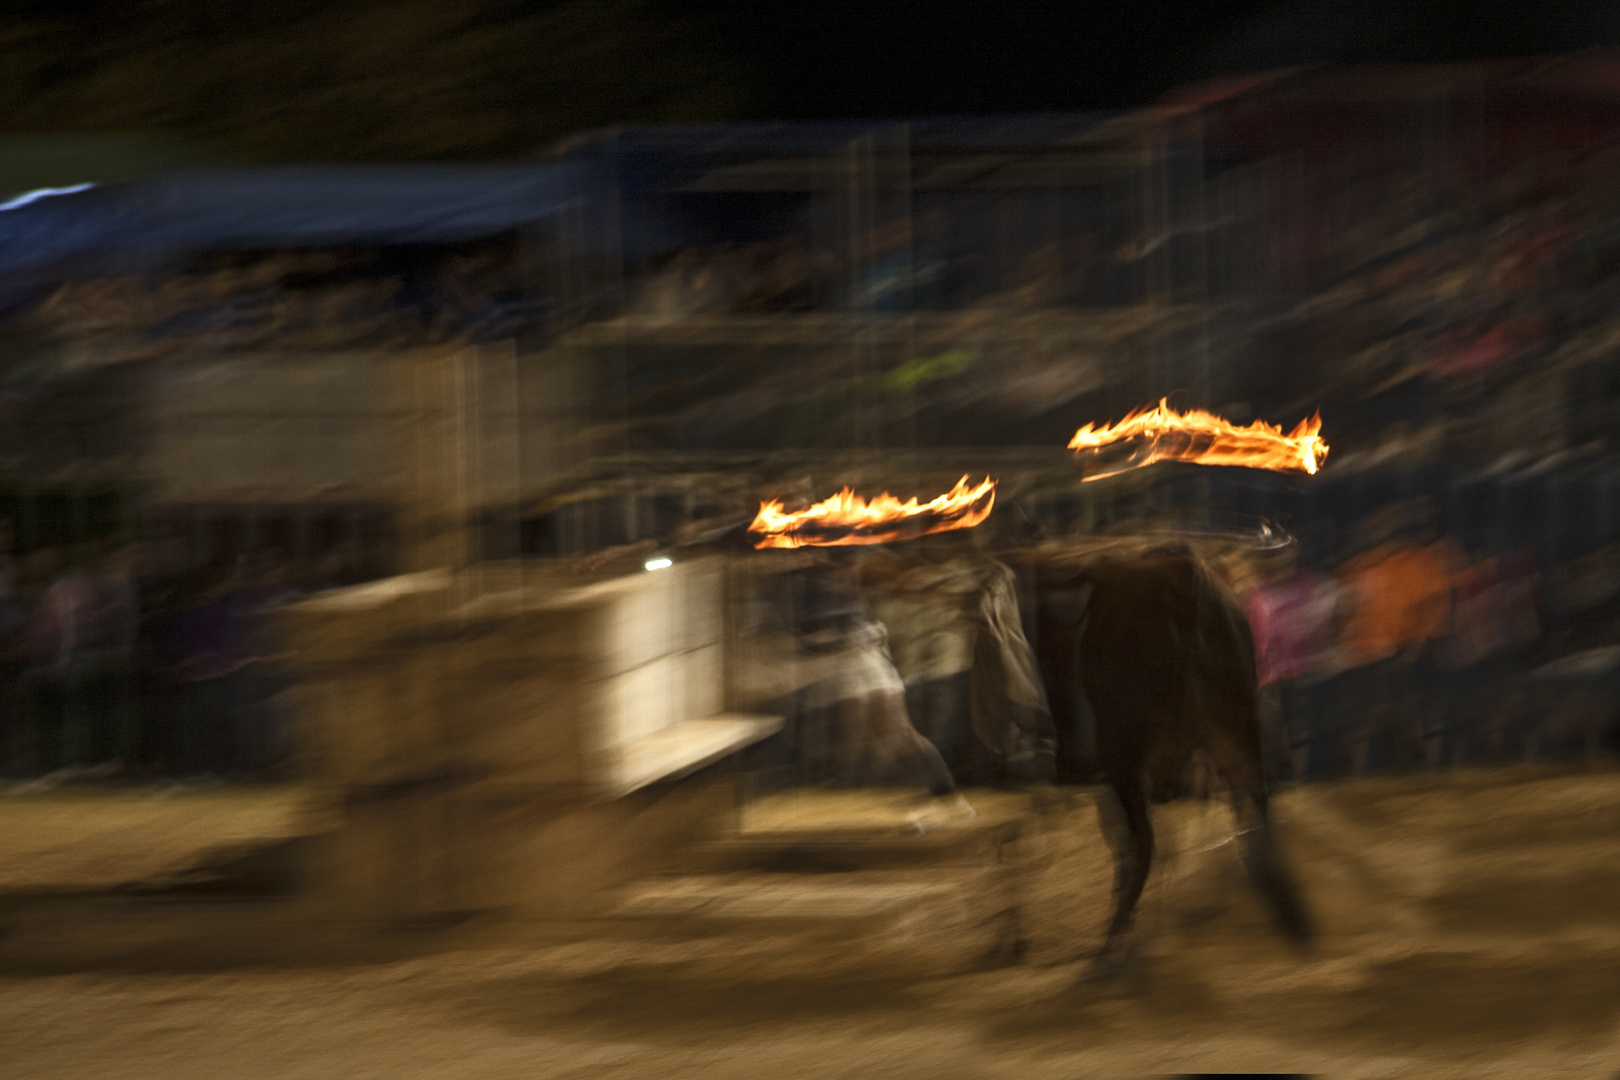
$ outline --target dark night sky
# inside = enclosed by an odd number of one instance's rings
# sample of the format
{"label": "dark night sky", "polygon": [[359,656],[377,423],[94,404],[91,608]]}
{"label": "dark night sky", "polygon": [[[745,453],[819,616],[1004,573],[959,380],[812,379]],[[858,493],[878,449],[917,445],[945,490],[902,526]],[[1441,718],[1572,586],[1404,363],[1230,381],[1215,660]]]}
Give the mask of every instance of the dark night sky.
{"label": "dark night sky", "polygon": [[1484,0],[1470,5],[1419,0],[822,0],[256,0],[0,0],[0,133],[160,130],[233,160],[443,160],[521,155],[572,130],[666,119],[747,120],[886,117],[1133,108],[1150,103],[1175,87],[1211,77],[1317,62],[1433,62],[1547,54],[1620,44],[1620,0]]}
{"label": "dark night sky", "polygon": [[914,0],[893,3],[828,0],[817,3],[770,4],[743,0],[665,0],[665,9],[714,17],[757,88],[756,109],[784,117],[884,115],[1125,107],[1147,103],[1177,85],[1213,75],[1320,61],[1363,62],[1427,62],[1552,53],[1620,43],[1620,4],[1610,0],[1575,0],[1538,4],[1530,0],[1452,5],[1426,0],[1377,4],[1354,0],[1133,0],[1097,2]]}
{"label": "dark night sky", "polygon": [[[654,14],[702,18],[713,31],[714,43],[749,80],[754,113],[787,117],[882,115],[1127,107],[1152,101],[1167,89],[1211,75],[1318,61],[1426,62],[1563,52],[1596,46],[1620,46],[1620,3],[1615,0],[1384,0],[807,0],[644,0]],[[239,9],[217,0],[145,0],[142,8],[191,24],[291,21],[304,12],[342,6],[351,0],[261,0]],[[102,32],[119,25],[134,10],[127,0],[0,0],[0,30],[19,20],[76,16]],[[490,9],[538,9],[566,0],[484,0]]]}

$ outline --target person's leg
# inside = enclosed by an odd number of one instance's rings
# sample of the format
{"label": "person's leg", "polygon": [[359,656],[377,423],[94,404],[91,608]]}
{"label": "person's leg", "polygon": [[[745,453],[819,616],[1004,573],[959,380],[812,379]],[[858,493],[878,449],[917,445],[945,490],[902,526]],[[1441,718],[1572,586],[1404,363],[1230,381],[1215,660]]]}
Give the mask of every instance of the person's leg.
{"label": "person's leg", "polygon": [[0,777],[15,778],[22,776],[27,750],[26,712],[23,697],[22,668],[20,664],[4,661],[0,666]]}
{"label": "person's leg", "polygon": [[1359,669],[1334,675],[1318,685],[1312,715],[1312,727],[1308,743],[1306,759],[1307,778],[1311,780],[1338,780],[1349,772],[1350,747],[1359,705],[1356,682],[1362,673]]}
{"label": "person's leg", "polygon": [[907,684],[905,692],[905,707],[915,729],[938,749],[942,755],[949,757],[949,734],[946,728],[946,720],[941,707],[944,703],[940,691],[941,685],[939,680],[930,679]]}
{"label": "person's leg", "polygon": [[183,777],[197,771],[191,758],[192,734],[191,712],[193,705],[190,687],[163,680],[153,679],[153,688],[146,705],[145,726],[155,762],[163,774],[171,778]]}
{"label": "person's leg", "polygon": [[977,777],[982,771],[977,739],[972,729],[969,711],[969,674],[965,672],[940,679],[933,679],[908,686],[905,695],[905,706],[913,727],[937,749],[958,783]]}
{"label": "person's leg", "polygon": [[1284,681],[1281,694],[1284,724],[1287,737],[1290,776],[1293,783],[1303,783],[1307,778],[1306,766],[1312,727],[1315,685],[1306,680],[1296,678]]}
{"label": "person's leg", "polygon": [[73,764],[69,757],[72,747],[68,718],[69,714],[66,673],[54,667],[42,672],[39,689],[39,712],[37,718],[39,725],[41,773],[50,773]]}
{"label": "person's leg", "polygon": [[974,729],[971,711],[972,673],[964,670],[937,683],[938,707],[944,716],[949,738],[948,748],[942,748],[948,765],[959,784],[980,785],[990,782],[995,772],[988,750]]}
{"label": "person's leg", "polygon": [[939,750],[913,728],[906,713],[904,695],[892,692],[877,692],[856,700],[855,707],[862,719],[866,740],[878,769],[884,773],[901,772],[937,797],[956,793],[956,784]]}
{"label": "person's leg", "polygon": [[857,699],[872,760],[882,775],[902,774],[927,790],[930,804],[910,814],[909,819],[919,832],[925,833],[952,820],[971,820],[977,816],[957,790],[956,783],[938,750],[915,730],[906,714],[904,696],[897,692],[874,692]]}
{"label": "person's leg", "polygon": [[220,777],[225,772],[233,755],[230,739],[232,734],[229,725],[219,678],[196,681],[188,685],[186,715],[184,757],[187,775],[210,774]]}
{"label": "person's leg", "polygon": [[1357,717],[1357,751],[1355,775],[1361,777],[1387,774],[1391,764],[1392,734],[1396,729],[1403,704],[1401,697],[1400,663],[1399,659],[1386,659],[1366,668],[1362,689],[1362,698]]}
{"label": "person's leg", "polygon": [[1388,661],[1383,661],[1363,668],[1360,699],[1355,712],[1354,723],[1353,777],[1362,778],[1374,772],[1378,768],[1382,741],[1381,734],[1392,708]]}
{"label": "person's leg", "polygon": [[866,787],[869,774],[882,769],[874,764],[874,750],[865,698],[848,697],[840,700],[829,711],[830,724],[828,741],[831,782],[838,787]]}
{"label": "person's leg", "polygon": [[90,764],[94,746],[90,703],[92,666],[83,654],[75,654],[68,662],[57,679],[60,697],[59,741],[61,766],[70,768]]}
{"label": "person's leg", "polygon": [[1422,718],[1415,656],[1408,655],[1394,660],[1388,683],[1388,704],[1383,725],[1379,759],[1376,767],[1379,775],[1402,775],[1418,770],[1422,754],[1413,750],[1422,745]]}
{"label": "person's leg", "polygon": [[256,768],[261,774],[277,774],[282,770],[289,753],[286,710],[288,685],[284,677],[274,674],[260,676],[256,683],[256,716],[259,727]]}
{"label": "person's leg", "polygon": [[799,729],[799,757],[801,780],[810,784],[831,784],[839,769],[834,747],[842,724],[840,717],[841,703],[815,696],[808,704]]}
{"label": "person's leg", "polygon": [[133,652],[124,648],[111,653],[106,680],[109,714],[114,750],[113,756],[124,763],[125,772],[139,769],[142,750],[138,718],[136,672]]}
{"label": "person's leg", "polygon": [[232,734],[233,755],[229,771],[235,779],[250,776],[256,772],[262,753],[261,745],[263,732],[254,692],[254,676],[250,668],[233,673],[225,678],[226,707]]}
{"label": "person's leg", "polygon": [[109,651],[99,650],[85,654],[81,681],[85,715],[86,741],[86,762],[90,764],[117,763],[121,767],[128,763],[129,757],[123,736],[124,725],[120,714],[116,688],[115,658]]}
{"label": "person's leg", "polygon": [[1491,686],[1484,665],[1473,665],[1458,669],[1452,676],[1453,697],[1448,713],[1450,751],[1447,762],[1450,767],[1458,768],[1476,764],[1482,758],[1487,703],[1494,695],[1495,688]]}
{"label": "person's leg", "polygon": [[28,665],[19,678],[19,698],[20,752],[19,775],[23,777],[39,776],[48,771],[48,761],[51,755],[49,740],[51,729],[48,718],[49,700],[48,673],[43,667]]}

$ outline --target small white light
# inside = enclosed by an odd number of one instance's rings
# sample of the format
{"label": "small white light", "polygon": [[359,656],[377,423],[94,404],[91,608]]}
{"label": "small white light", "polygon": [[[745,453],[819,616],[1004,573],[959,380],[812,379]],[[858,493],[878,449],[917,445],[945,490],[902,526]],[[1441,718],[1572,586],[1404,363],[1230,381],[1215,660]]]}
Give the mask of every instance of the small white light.
{"label": "small white light", "polygon": [[648,571],[663,569],[672,566],[672,559],[661,557],[650,560],[645,563],[645,569]]}

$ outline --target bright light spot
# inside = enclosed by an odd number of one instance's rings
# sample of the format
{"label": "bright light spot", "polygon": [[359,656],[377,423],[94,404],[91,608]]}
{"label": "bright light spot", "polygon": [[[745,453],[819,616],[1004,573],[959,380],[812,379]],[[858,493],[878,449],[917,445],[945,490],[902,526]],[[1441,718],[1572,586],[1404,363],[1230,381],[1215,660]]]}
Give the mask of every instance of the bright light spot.
{"label": "bright light spot", "polygon": [[14,210],[25,206],[45,197],[77,193],[87,190],[95,186],[92,182],[59,188],[44,188],[31,191],[15,197],[8,201],[0,204],[0,211]]}
{"label": "bright light spot", "polygon": [[672,559],[661,557],[650,560],[645,563],[645,570],[650,571],[667,568],[672,566]]}

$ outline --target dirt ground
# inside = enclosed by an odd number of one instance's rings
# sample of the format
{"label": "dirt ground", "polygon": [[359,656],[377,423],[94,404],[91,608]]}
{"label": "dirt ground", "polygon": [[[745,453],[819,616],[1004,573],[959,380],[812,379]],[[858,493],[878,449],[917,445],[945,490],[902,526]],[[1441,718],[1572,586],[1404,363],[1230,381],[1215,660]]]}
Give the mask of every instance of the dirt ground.
{"label": "dirt ground", "polygon": [[[1222,806],[1189,802],[1157,809],[1163,858],[1143,907],[1142,930],[1151,954],[1145,985],[1133,995],[1074,986],[1107,909],[1108,868],[1088,803],[1051,810],[1023,847],[1026,963],[940,977],[879,970],[827,975],[848,945],[806,943],[787,958],[724,953],[720,939],[653,944],[595,940],[539,947],[494,938],[438,955],[380,964],[180,973],[104,973],[0,978],[0,1074],[8,1078],[363,1077],[1004,1077],[1145,1076],[1208,1071],[1304,1072],[1347,1077],[1616,1076],[1620,1057],[1620,773],[1510,773],[1322,786],[1288,792],[1276,803],[1288,848],[1325,933],[1315,953],[1301,958],[1279,941],[1241,882]],[[160,869],[182,858],[183,842],[153,822],[211,820],[228,835],[290,835],[308,808],[225,791],[159,798],[86,868],[81,805],[67,797],[0,800],[0,886]],[[755,821],[832,811],[803,800],[759,807]],[[921,928],[910,946],[923,952],[951,944]],[[141,839],[154,828],[170,834],[163,849]]]}

